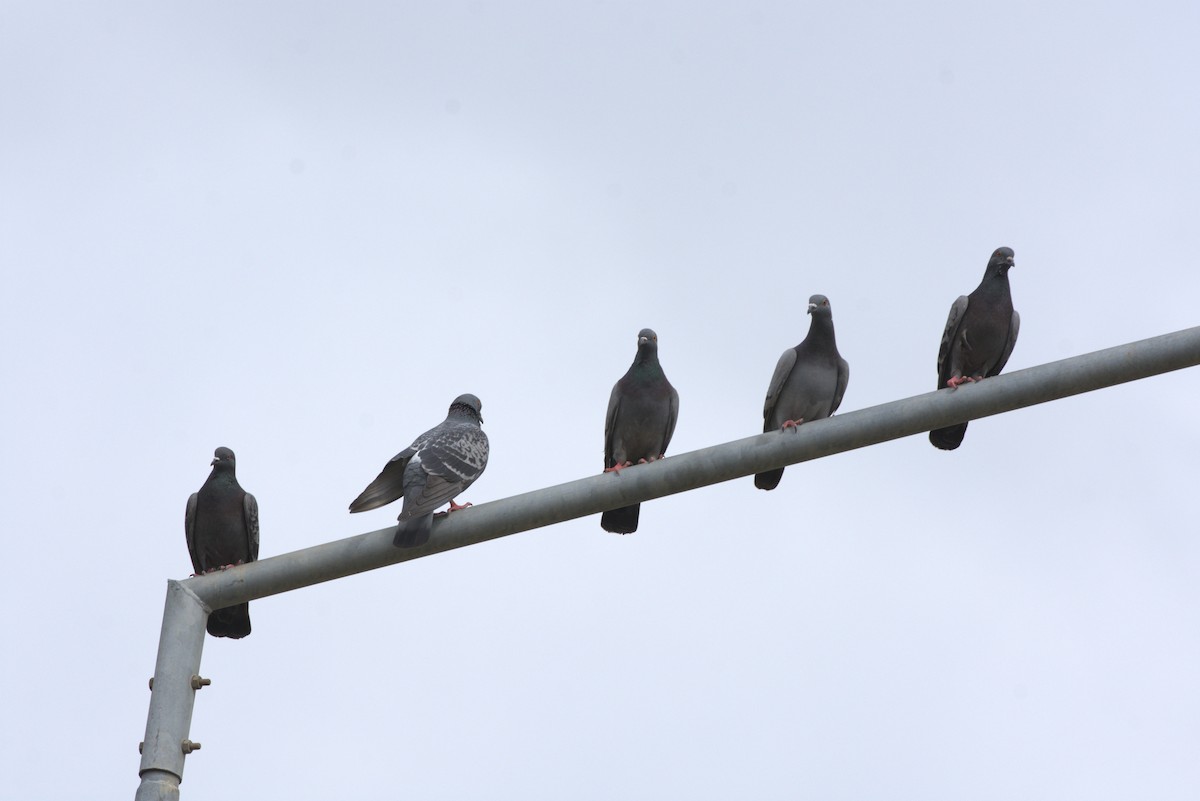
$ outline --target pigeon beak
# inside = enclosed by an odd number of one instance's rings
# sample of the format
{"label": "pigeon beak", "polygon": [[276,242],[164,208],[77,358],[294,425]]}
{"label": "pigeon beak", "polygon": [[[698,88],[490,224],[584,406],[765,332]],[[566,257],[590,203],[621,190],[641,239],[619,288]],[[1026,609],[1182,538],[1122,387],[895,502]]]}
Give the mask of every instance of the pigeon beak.
{"label": "pigeon beak", "polygon": [[210,466],[214,466],[220,461],[218,458],[214,458],[210,464]]}
{"label": "pigeon beak", "polygon": [[809,303],[807,307],[807,312],[805,313],[811,314],[817,309],[817,305],[814,303]]}
{"label": "pigeon beak", "polygon": [[1011,257],[1007,257],[1006,261],[1009,267],[1011,267],[1015,265],[1014,257],[1010,256]]}
{"label": "pigeon beak", "polygon": [[639,345],[643,345],[648,343],[649,340],[648,337],[639,337],[638,341]]}

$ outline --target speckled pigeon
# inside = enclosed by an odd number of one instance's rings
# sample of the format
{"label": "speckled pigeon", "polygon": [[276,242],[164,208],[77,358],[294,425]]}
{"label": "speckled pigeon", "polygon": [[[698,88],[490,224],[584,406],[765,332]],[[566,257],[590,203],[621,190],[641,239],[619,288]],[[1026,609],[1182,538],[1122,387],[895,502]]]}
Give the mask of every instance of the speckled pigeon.
{"label": "speckled pigeon", "polygon": [[[199,491],[189,497],[185,517],[185,532],[188,549],[195,572],[199,575],[257,560],[259,549],[259,522],[258,507],[255,497],[243,490],[236,479],[236,459],[233,451],[225,447],[215,449],[211,473]],[[252,633],[247,602],[230,607],[213,611],[207,620],[207,632],[213,636],[239,639]]]}
{"label": "speckled pigeon", "polygon": [[463,394],[454,400],[444,421],[420,436],[412,444],[389,461],[378,476],[349,506],[351,514],[374,509],[404,497],[393,545],[399,547],[413,547],[425,544],[430,537],[434,509],[449,501],[449,513],[468,507],[470,503],[459,506],[453,499],[473,484],[486,468],[489,451],[488,437],[481,429],[481,400],[472,394]]}
{"label": "speckled pigeon", "polygon": [[[663,457],[670,443],[676,425],[680,397],[666,377],[658,359],[658,338],[654,331],[648,328],[639,331],[637,353],[631,366],[623,377],[616,382],[611,393],[606,416],[604,456],[605,471],[619,474],[619,470],[637,463],[651,462]],[[602,529],[614,533],[627,534],[637,531],[640,503],[604,512],[601,519]]]}
{"label": "speckled pigeon", "polygon": [[[972,382],[1000,374],[1012,352],[1019,333],[1020,317],[1013,307],[1008,273],[1014,264],[1014,251],[1007,247],[1000,247],[993,252],[980,285],[967,296],[960,296],[952,305],[940,345],[937,363],[939,389],[946,387],[955,388],[965,382]],[[936,448],[952,451],[961,444],[967,428],[966,422],[960,424],[930,431],[930,441]]]}
{"label": "speckled pigeon", "polygon": [[[847,361],[840,356],[836,343],[830,303],[826,297],[818,294],[810,297],[806,312],[812,316],[808,334],[800,344],[785,351],[779,359],[768,389],[763,411],[764,432],[797,427],[800,423],[830,417],[839,407],[848,384],[849,370]],[[772,490],[778,485],[784,472],[784,467],[755,475],[754,482],[759,489]]]}

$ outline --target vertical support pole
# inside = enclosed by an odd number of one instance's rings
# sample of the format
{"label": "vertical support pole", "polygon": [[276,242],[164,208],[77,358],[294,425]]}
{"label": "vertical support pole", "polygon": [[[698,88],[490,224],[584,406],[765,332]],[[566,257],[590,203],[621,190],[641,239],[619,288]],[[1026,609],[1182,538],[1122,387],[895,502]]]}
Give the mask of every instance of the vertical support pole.
{"label": "vertical support pole", "polygon": [[184,741],[188,739],[195,695],[192,679],[199,671],[209,609],[196,595],[176,580],[169,580],[168,586],[140,768],[141,781],[134,801],[178,801],[185,757]]}

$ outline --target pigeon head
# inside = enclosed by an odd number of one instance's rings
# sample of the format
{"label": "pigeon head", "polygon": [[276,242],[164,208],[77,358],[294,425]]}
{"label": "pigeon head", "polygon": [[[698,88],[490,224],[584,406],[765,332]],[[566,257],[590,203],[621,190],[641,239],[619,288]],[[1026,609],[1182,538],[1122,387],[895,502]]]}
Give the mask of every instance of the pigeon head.
{"label": "pigeon head", "polygon": [[220,469],[226,469],[233,470],[236,465],[236,459],[233,451],[226,447],[218,447],[214,453],[214,458],[211,465]]}
{"label": "pigeon head", "polygon": [[988,266],[988,275],[996,274],[1001,275],[1006,273],[1015,264],[1014,259],[1014,252],[1011,248],[1005,247],[1000,247],[994,251],[990,258]]}
{"label": "pigeon head", "polygon": [[641,362],[648,359],[657,359],[657,348],[658,346],[657,335],[653,329],[645,328],[639,332],[637,340],[638,344],[637,355],[634,362]]}
{"label": "pigeon head", "polygon": [[831,307],[828,298],[823,295],[817,294],[810,297],[807,308],[807,313],[816,316],[831,316]]}
{"label": "pigeon head", "polygon": [[450,407],[450,412],[459,411],[467,411],[482,424],[483,422],[481,415],[481,402],[479,398],[473,394],[467,393],[459,396],[453,401]]}

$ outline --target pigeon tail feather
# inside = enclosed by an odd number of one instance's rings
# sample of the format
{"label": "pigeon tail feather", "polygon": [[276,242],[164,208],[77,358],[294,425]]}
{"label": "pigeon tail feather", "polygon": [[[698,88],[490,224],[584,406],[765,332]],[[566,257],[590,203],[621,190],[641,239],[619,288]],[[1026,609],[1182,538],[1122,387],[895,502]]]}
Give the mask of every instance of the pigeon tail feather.
{"label": "pigeon tail feather", "polygon": [[638,525],[640,510],[640,503],[629,506],[607,511],[602,514],[601,523],[602,528],[610,533],[627,534],[636,532]]}
{"label": "pigeon tail feather", "polygon": [[755,485],[758,489],[765,490],[772,490],[776,488],[780,482],[784,472],[784,468],[777,469],[756,474],[754,480]]}
{"label": "pigeon tail feather", "polygon": [[433,515],[431,513],[422,516],[399,522],[393,542],[395,547],[405,548],[416,547],[427,543],[431,534]]}
{"label": "pigeon tail feather", "polygon": [[967,427],[966,422],[962,424],[929,431],[929,436],[931,444],[940,449],[949,451],[958,448],[963,441]]}
{"label": "pigeon tail feather", "polygon": [[209,634],[215,637],[225,637],[233,639],[239,639],[249,635],[251,631],[248,603],[244,603],[227,608],[216,610],[210,614],[206,627]]}

